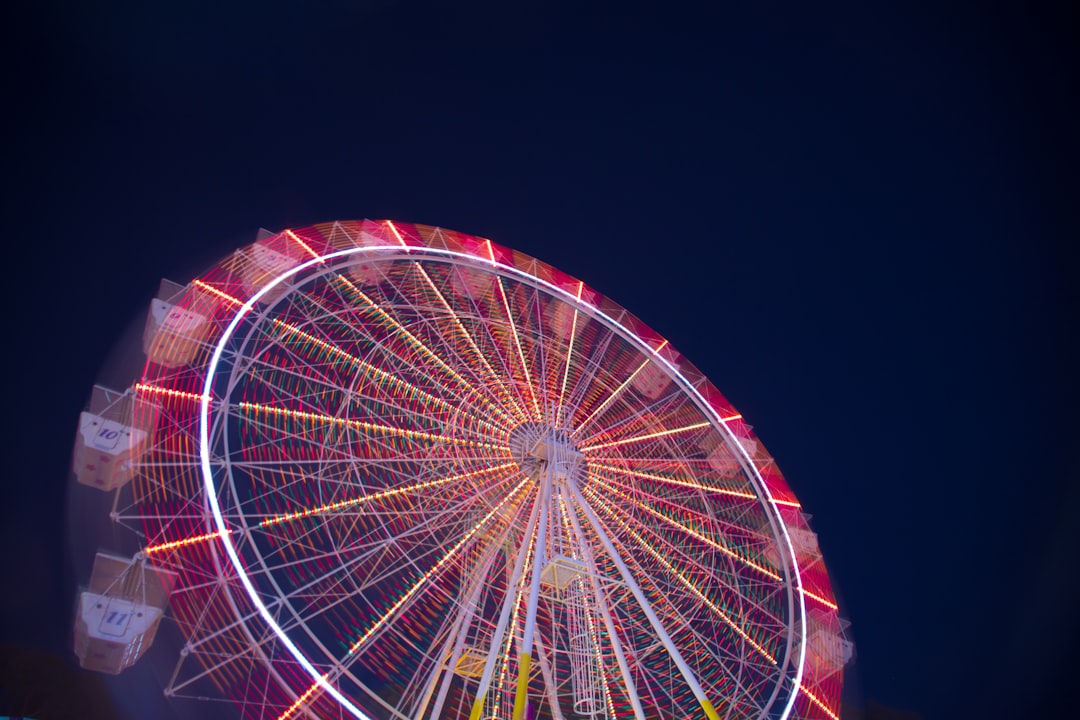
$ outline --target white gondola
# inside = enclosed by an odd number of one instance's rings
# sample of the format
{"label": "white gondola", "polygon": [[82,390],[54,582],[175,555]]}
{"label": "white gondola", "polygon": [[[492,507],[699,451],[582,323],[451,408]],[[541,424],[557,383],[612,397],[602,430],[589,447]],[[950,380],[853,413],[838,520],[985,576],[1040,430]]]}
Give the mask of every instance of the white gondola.
{"label": "white gondola", "polygon": [[100,552],[96,555],[89,587],[78,595],[74,633],[74,650],[83,668],[116,675],[136,662],[152,644],[177,574],[147,565],[144,558],[129,559]]}
{"label": "white gondola", "polygon": [[163,278],[157,296],[151,302],[143,337],[143,349],[151,361],[169,367],[177,367],[190,364],[209,336],[211,329],[210,321],[206,314],[194,308],[182,307],[177,304],[184,291],[184,287]]}
{"label": "white gondola", "polygon": [[818,610],[812,610],[808,615],[806,661],[812,677],[818,682],[837,673],[854,658],[854,644],[846,637],[846,631],[851,623],[833,613],[828,613]]}
{"label": "white gondola", "polygon": [[[545,312],[546,319],[558,337],[563,340],[569,341],[572,335],[579,339],[590,321],[589,314],[569,302],[554,302],[549,304]],[[594,291],[581,287],[581,300],[589,305],[596,306],[599,297]]]}
{"label": "white gondola", "polygon": [[656,400],[662,397],[671,385],[672,381],[665,368],[654,359],[646,365],[634,378],[632,385],[635,390],[650,400]]}
{"label": "white gondola", "polygon": [[[273,280],[310,258],[300,246],[287,244],[275,235],[270,235],[268,231],[261,230],[255,243],[248,247],[238,251],[238,267],[240,277],[249,296],[253,295]],[[278,284],[261,297],[262,304],[272,304],[289,292],[291,285],[286,281]]]}
{"label": "white gondola", "polygon": [[[379,250],[372,253],[362,253],[358,261],[346,267],[345,274],[349,280],[362,287],[379,285],[386,281],[385,271],[388,266],[383,265],[378,262]],[[385,246],[389,244],[387,240],[367,231],[361,231],[352,238],[354,243],[360,247]]]}
{"label": "white gondola", "polygon": [[[721,478],[735,478],[742,474],[742,465],[735,453],[718,433],[710,433],[705,435],[699,444],[699,448],[703,451],[707,463]],[[748,442],[756,445],[756,441],[740,438],[739,441],[744,449],[748,449]]]}
{"label": "white gondola", "polygon": [[[787,534],[790,539],[800,568],[806,569],[821,561],[822,557],[817,536],[809,527],[809,515],[799,513],[795,522],[788,522],[786,526]],[[769,548],[767,555],[768,560],[777,568],[781,567],[779,547],[773,539],[772,525],[767,524],[760,529]]]}
{"label": "white gondola", "polygon": [[94,386],[89,409],[81,413],[73,455],[73,470],[79,483],[107,491],[115,490],[131,480],[134,466],[146,451],[153,430],[156,406],[137,399],[131,388],[122,393],[99,386]]}

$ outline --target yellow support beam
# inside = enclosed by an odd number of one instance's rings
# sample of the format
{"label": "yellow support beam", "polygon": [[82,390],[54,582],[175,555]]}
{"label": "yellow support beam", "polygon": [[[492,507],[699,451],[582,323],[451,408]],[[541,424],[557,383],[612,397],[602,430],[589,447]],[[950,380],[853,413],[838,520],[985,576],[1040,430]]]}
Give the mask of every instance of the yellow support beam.
{"label": "yellow support beam", "polygon": [[519,669],[512,720],[523,720],[525,709],[527,702],[527,693],[531,664],[531,653],[525,652],[521,654],[519,662]]}
{"label": "yellow support beam", "polygon": [[709,720],[720,720],[719,716],[711,702],[707,699],[701,697],[700,701],[701,705],[705,712]]}

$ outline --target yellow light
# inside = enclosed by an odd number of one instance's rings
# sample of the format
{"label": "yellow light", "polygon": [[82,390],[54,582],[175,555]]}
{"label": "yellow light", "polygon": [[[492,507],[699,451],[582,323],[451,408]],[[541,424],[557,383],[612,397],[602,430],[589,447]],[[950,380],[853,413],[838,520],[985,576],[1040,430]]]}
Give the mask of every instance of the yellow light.
{"label": "yellow light", "polygon": [[134,387],[137,392],[155,394],[178,398],[200,401],[211,398],[202,394],[148,385],[141,383],[137,383]]}
{"label": "yellow light", "polygon": [[590,461],[589,466],[611,471],[616,474],[623,474],[644,479],[653,480],[679,486],[702,490],[707,492],[732,496],[745,499],[756,500],[757,496],[750,492],[731,490],[724,488],[711,486],[684,479],[676,478],[618,467]]}
{"label": "yellow light", "polygon": [[473,447],[505,451],[506,448],[493,444],[447,437],[421,431],[409,430],[390,426],[302,411],[246,402],[241,402],[237,406],[242,410],[254,413],[262,412],[271,415],[291,417],[303,420],[311,420],[336,425],[349,427],[360,430],[438,442],[446,442]]}
{"label": "yellow light", "polygon": [[231,534],[232,530],[227,530],[223,532],[218,531],[155,545],[148,546],[143,550],[144,554],[151,554],[186,546],[220,537],[224,535]]}
{"label": "yellow light", "polygon": [[514,342],[525,378],[526,382],[526,389],[528,390],[534,406],[536,421],[542,421],[543,415],[541,411],[534,391],[529,369],[524,356],[516,324],[513,319],[513,315],[510,310],[507,297],[501,276],[496,276],[497,283],[505,314],[510,325]]}
{"label": "yellow light", "polygon": [[803,595],[821,603],[833,610],[838,610],[838,605],[830,601],[825,598],[804,589],[802,591]]}
{"label": "yellow light", "polygon": [[242,306],[244,302],[198,279],[195,279],[193,284],[232,304]]}
{"label": "yellow light", "polygon": [[704,428],[710,426],[710,421],[703,421],[703,422],[681,427],[623,439],[580,448],[582,452],[605,448],[667,436],[675,434]]}
{"label": "yellow light", "polygon": [[287,236],[298,244],[306,251],[314,257],[318,259],[320,263],[324,263],[326,261],[291,230],[288,229],[284,231]]}
{"label": "yellow light", "polygon": [[458,475],[391,489],[363,496],[273,517],[262,521],[259,526],[265,527],[311,516],[335,511],[360,504],[384,499],[473,478],[489,473],[513,468],[516,464],[512,462],[497,466]]}
{"label": "yellow light", "polygon": [[296,701],[280,715],[278,716],[277,720],[284,720],[289,717],[294,713],[303,705],[328,677],[329,673],[324,673],[311,687],[298,697]]}
{"label": "yellow light", "polygon": [[393,222],[387,219],[386,223],[389,228],[402,246],[407,248],[407,243],[403,239]]}
{"label": "yellow light", "polygon": [[687,526],[651,507],[633,499],[607,484],[605,490],[642,509],[654,516],[698,539],[728,556],[735,559],[777,581],[781,581],[781,576],[772,571],[745,558],[725,546]]}
{"label": "yellow light", "polygon": [[834,712],[812,693],[807,689],[805,685],[800,685],[800,689],[807,697],[821,708],[828,716],[832,720],[840,720],[838,715]]}

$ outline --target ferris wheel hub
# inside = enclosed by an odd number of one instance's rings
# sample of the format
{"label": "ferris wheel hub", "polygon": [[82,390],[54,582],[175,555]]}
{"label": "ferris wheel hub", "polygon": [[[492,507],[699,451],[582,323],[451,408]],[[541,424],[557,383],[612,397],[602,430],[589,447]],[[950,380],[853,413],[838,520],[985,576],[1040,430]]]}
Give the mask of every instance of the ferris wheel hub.
{"label": "ferris wheel hub", "polygon": [[518,425],[512,429],[509,435],[509,446],[512,454],[523,474],[538,480],[546,476],[550,477],[552,481],[572,481],[579,485],[584,481],[586,470],[586,461],[567,431],[541,422],[527,422]]}

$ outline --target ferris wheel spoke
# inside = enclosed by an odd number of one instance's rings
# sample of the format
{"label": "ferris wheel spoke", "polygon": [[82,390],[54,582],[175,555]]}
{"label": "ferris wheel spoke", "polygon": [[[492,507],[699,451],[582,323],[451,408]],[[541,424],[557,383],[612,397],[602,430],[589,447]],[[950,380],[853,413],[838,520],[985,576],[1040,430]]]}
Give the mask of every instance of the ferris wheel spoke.
{"label": "ferris wheel spoke", "polygon": [[591,346],[583,339],[581,343],[581,352],[574,351],[572,362],[569,393],[563,403],[567,414],[564,421],[574,437],[579,429],[579,418],[587,404],[595,401],[598,395],[610,396],[609,385],[610,371],[606,364],[610,359],[609,354],[617,337],[614,333],[604,333],[598,338],[594,337]]}
{"label": "ferris wheel spoke", "polygon": [[540,515],[541,504],[538,491],[537,501],[533,505],[527,525],[510,575],[507,581],[505,593],[498,618],[490,640],[488,653],[470,711],[470,720],[477,720],[481,717],[489,696],[495,670],[499,660],[506,657],[508,650],[502,650],[505,636],[507,645],[512,638],[506,637],[508,626],[516,625],[517,610],[520,604],[525,580],[525,571],[530,553],[534,552],[534,542]]}
{"label": "ferris wheel spoke", "polygon": [[[364,548],[365,553],[359,559],[366,559],[376,552],[382,552],[396,543],[430,529],[445,527],[448,517],[460,516],[468,510],[468,502],[456,504],[442,503],[437,512],[424,514],[406,528],[394,535],[389,535],[377,543],[372,543],[369,538],[350,533],[354,544],[347,546],[338,546],[329,551],[326,556],[336,555],[355,546]],[[272,515],[263,519],[258,528],[268,528],[276,525],[315,518],[319,515],[337,513],[342,508],[331,508],[317,507],[282,515]],[[381,497],[367,496],[361,498],[365,503],[385,500],[407,494],[404,490],[411,492],[419,492],[424,489],[431,489],[436,486],[432,484],[417,491],[416,486],[394,489],[381,493],[376,493]],[[476,477],[478,473],[468,473],[445,479],[444,484]],[[492,487],[498,488],[514,480],[514,472],[506,475]],[[373,583],[378,579],[370,576],[366,582]],[[257,516],[243,515],[244,518],[257,519]],[[305,557],[307,559],[323,557],[323,555]],[[491,468],[483,472],[489,472],[500,468]]]}
{"label": "ferris wheel spoke", "polygon": [[[652,482],[656,482],[671,486],[700,491],[709,495],[718,495],[756,502],[758,498],[753,493],[748,483],[732,488],[700,482],[686,478],[636,470],[623,466],[610,465],[590,458],[589,468],[605,471],[616,477],[629,477]],[[630,459],[618,457],[610,460],[625,462]]]}
{"label": "ferris wheel spoke", "polygon": [[503,500],[477,523],[462,535],[461,539],[449,550],[428,570],[421,575],[387,610],[384,614],[379,617],[350,645],[349,654],[355,654],[376,633],[389,623],[400,608],[425,586],[432,578],[445,568],[466,543],[484,526],[530,482],[526,477],[514,487]]}
{"label": "ferris wheel spoke", "polygon": [[[432,659],[430,676],[425,678],[425,693],[419,701],[413,715],[417,718],[424,717],[437,685],[438,692],[431,710],[430,718],[440,718],[456,670],[465,650],[470,626],[477,617],[481,596],[488,587],[487,579],[512,526],[506,525],[498,543],[490,543],[477,565],[477,571],[471,574],[471,585],[467,592],[466,599],[458,604],[458,610],[436,657]],[[442,665],[442,658],[448,658],[446,665]]]}
{"label": "ferris wheel spoke", "polygon": [[510,333],[519,363],[520,370],[523,374],[525,387],[528,392],[535,414],[534,419],[538,421],[544,419],[544,414],[541,410],[534,390],[535,386],[522,347],[520,335],[511,309],[502,276],[496,276],[496,285],[504,313],[504,318],[510,329]]}
{"label": "ferris wheel spoke", "polygon": [[[578,330],[579,311],[578,306],[574,305],[570,332],[561,379],[555,413],[555,425],[560,427],[561,417],[567,387]],[[579,281],[576,298],[580,303],[585,283]]]}
{"label": "ferris wheel spoke", "polygon": [[581,447],[618,447],[630,442],[637,436],[650,434],[658,430],[690,425],[707,420],[698,408],[676,393],[672,392],[646,403],[635,405],[625,402],[617,406],[609,408],[610,412],[604,415],[605,423],[603,429],[587,437],[576,436]]}
{"label": "ferris wheel spoke", "polygon": [[[454,413],[463,412],[463,408],[425,391],[414,384],[402,379],[394,374],[356,357],[328,341],[315,336],[291,325],[277,321],[280,325],[291,333],[341,358],[366,376],[371,378],[380,386],[386,386],[403,392],[406,398],[422,398],[423,402]],[[480,416],[470,414],[466,412],[466,416],[493,431],[499,430],[496,426]]]}
{"label": "ferris wheel spoke", "polygon": [[[697,613],[689,616],[677,608],[667,607],[672,599],[673,591],[670,587],[661,587],[658,580],[647,571],[639,568],[644,581],[651,586],[649,593],[658,601],[665,627],[671,628],[671,632],[681,638],[679,644],[686,653],[695,653],[688,659],[694,668],[713,663],[726,674],[728,681],[737,685],[741,683],[739,671],[730,666],[740,666],[745,664],[743,658],[726,652],[727,661],[707,649],[714,644],[712,633],[707,630],[711,623],[700,630],[696,626],[704,620]],[[672,678],[657,676],[640,663],[654,651],[661,651],[665,645],[658,640],[651,646],[637,652],[638,668],[642,674],[645,691],[662,705],[678,706],[685,701],[685,697],[680,695],[680,690],[671,683]],[[723,691],[717,694],[725,703],[738,704]],[[623,602],[636,606],[636,600],[628,598]],[[715,693],[715,678],[710,678],[710,686]],[[698,647],[690,646],[688,637],[696,641]],[[656,692],[662,693],[662,703]]]}
{"label": "ferris wheel spoke", "polygon": [[598,416],[623,395],[625,391],[651,362],[651,358],[645,358],[628,377],[624,380],[613,390],[582,420],[576,423],[572,435],[576,440],[580,440],[580,434],[596,420]]}
{"label": "ferris wheel spoke", "polygon": [[[407,485],[399,486],[376,492],[288,513],[264,516],[259,526],[264,527],[323,514],[336,513],[347,508],[351,509],[360,505],[412,493],[420,492],[447,485],[481,477],[488,474],[514,469],[517,465],[511,462],[474,471]],[[258,519],[258,515],[251,514],[246,516],[251,519]]]}

